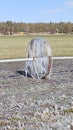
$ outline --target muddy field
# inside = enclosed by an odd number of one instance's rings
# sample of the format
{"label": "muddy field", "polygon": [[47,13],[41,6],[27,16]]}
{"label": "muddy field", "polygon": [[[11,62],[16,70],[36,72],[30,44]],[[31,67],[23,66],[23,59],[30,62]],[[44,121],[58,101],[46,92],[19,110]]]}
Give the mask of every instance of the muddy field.
{"label": "muddy field", "polygon": [[44,80],[44,79],[40,81],[34,80],[36,79],[28,78],[24,77],[23,73],[19,74],[18,71],[24,72],[23,71],[23,70],[25,66],[24,62],[4,63],[0,63],[0,130],[73,130],[73,60],[54,60],[53,63],[52,69],[51,76],[50,80]]}

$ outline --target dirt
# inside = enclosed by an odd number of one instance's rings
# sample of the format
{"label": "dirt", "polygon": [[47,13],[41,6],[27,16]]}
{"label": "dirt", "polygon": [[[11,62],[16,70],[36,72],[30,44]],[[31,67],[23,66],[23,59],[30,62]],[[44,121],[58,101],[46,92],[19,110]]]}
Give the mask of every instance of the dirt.
{"label": "dirt", "polygon": [[39,81],[32,78],[28,78],[23,75],[23,73],[21,74],[18,73],[18,71],[23,71],[25,67],[25,63],[23,62],[2,63],[0,63],[0,130],[73,130],[73,60],[54,60],[53,62],[51,74],[50,79],[48,80],[42,79],[44,80]]}

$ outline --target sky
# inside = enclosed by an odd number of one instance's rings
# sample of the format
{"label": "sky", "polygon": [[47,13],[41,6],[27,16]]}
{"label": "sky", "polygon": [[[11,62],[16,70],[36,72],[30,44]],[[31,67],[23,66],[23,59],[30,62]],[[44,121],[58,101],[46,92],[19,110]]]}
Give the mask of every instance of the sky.
{"label": "sky", "polygon": [[73,0],[0,0],[0,22],[4,22],[8,21],[17,22],[34,23],[43,22],[41,23],[57,22],[57,23],[60,22],[73,22]]}

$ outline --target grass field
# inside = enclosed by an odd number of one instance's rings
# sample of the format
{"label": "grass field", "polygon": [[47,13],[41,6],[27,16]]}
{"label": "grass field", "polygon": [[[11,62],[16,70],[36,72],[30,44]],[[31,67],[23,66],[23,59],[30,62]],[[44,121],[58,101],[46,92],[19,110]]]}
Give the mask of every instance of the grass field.
{"label": "grass field", "polygon": [[[0,59],[4,59],[15,58],[22,58],[26,57],[26,53],[28,46],[29,43],[32,38],[36,36],[0,36]],[[49,35],[43,35],[45,36],[40,36],[46,39],[49,43],[52,49],[53,56],[73,56],[73,35],[53,35],[47,36]]]}

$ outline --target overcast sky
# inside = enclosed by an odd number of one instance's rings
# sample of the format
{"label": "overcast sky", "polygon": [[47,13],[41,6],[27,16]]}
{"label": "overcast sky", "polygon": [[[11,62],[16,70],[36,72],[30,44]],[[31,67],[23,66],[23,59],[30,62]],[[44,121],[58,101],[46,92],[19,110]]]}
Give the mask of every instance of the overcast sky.
{"label": "overcast sky", "polygon": [[31,23],[42,22],[48,23],[49,22],[62,22],[60,21],[65,22],[73,22],[73,0],[0,0],[0,22],[4,22],[8,21],[19,22]]}

